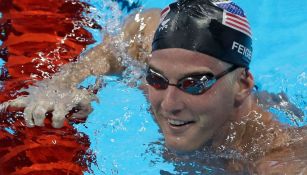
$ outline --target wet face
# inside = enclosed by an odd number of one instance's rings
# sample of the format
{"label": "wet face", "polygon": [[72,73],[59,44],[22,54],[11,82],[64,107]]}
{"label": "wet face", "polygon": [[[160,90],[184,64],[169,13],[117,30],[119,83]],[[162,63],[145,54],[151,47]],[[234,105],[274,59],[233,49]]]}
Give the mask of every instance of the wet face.
{"label": "wet face", "polygon": [[[207,91],[200,95],[193,95],[186,93],[174,86],[168,86],[168,88],[164,90],[158,90],[148,84],[149,101],[150,100],[155,118],[165,137],[166,146],[171,149],[178,152],[187,152],[195,150],[202,147],[207,142],[218,132],[220,132],[219,128],[229,119],[233,117],[234,113],[234,91],[227,77],[234,72],[231,72],[220,79]],[[164,49],[153,52],[152,57],[149,62],[149,66],[169,80],[170,83],[175,84],[183,77],[197,73],[213,73],[214,75],[218,74],[228,68],[226,64],[210,56],[182,49]]]}

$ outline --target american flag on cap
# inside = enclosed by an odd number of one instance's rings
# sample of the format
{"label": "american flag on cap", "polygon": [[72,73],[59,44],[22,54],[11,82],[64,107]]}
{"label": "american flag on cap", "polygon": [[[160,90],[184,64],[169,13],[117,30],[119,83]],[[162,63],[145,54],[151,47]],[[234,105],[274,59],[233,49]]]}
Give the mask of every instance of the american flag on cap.
{"label": "american flag on cap", "polygon": [[160,18],[160,23],[163,21],[166,16],[170,11],[170,7],[168,5],[166,8],[161,11]]}
{"label": "american flag on cap", "polygon": [[213,1],[212,3],[217,6],[223,9],[224,9],[223,15],[223,19],[222,24],[241,32],[249,36],[250,37],[252,36],[251,29],[248,21],[243,10],[238,6],[234,3],[229,0],[221,0],[219,1]]}

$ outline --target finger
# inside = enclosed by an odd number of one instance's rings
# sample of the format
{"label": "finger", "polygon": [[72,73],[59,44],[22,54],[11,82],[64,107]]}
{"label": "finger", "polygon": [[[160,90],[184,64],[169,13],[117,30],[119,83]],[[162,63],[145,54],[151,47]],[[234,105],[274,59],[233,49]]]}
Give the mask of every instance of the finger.
{"label": "finger", "polygon": [[79,101],[79,104],[83,105],[86,104],[90,104],[92,100],[93,101],[94,101],[98,103],[99,103],[99,99],[96,95],[95,93],[86,91],[81,92],[84,94],[81,96],[85,97],[81,100],[83,101]]}
{"label": "finger", "polygon": [[95,94],[91,94],[89,101],[89,102],[94,101],[98,103],[99,103],[99,99]]}
{"label": "finger", "polygon": [[45,116],[48,111],[52,109],[52,107],[51,106],[47,106],[47,104],[43,103],[41,103],[37,105],[33,112],[33,117],[35,125],[40,126],[44,126],[44,120],[46,116]]}
{"label": "finger", "polygon": [[98,90],[105,86],[104,82],[102,77],[97,77],[95,84],[91,89],[91,90],[95,95],[98,91]]}
{"label": "finger", "polygon": [[33,121],[33,117],[32,115],[34,107],[33,105],[30,105],[24,109],[24,118],[25,122],[28,127],[33,127],[35,126]]}
{"label": "finger", "polygon": [[63,127],[64,122],[65,118],[65,115],[68,114],[69,111],[64,108],[62,104],[57,104],[54,108],[54,110],[52,114],[53,115],[52,118],[52,126],[55,128],[59,128]]}
{"label": "finger", "polygon": [[6,102],[2,103],[0,105],[0,113],[1,113],[5,112],[10,104]]}
{"label": "finger", "polygon": [[93,110],[93,108],[89,105],[82,105],[81,104],[80,109],[76,114],[75,112],[72,117],[74,119],[80,119],[87,118],[87,117]]}
{"label": "finger", "polygon": [[19,97],[13,100],[9,101],[9,106],[14,107],[23,108],[27,106],[28,104],[28,97],[22,96],[20,97]]}
{"label": "finger", "polygon": [[[74,99],[74,104],[79,104],[81,103],[86,104],[91,102],[92,101],[97,101],[95,102],[99,103],[99,99],[98,98],[94,93],[84,89],[82,90],[80,90],[76,95]],[[77,97],[79,98],[76,98]]]}

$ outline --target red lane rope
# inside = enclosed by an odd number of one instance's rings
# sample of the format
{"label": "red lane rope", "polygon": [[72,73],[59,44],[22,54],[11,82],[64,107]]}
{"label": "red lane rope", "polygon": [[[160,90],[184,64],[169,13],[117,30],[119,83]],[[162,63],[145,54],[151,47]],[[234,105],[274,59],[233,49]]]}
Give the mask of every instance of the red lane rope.
{"label": "red lane rope", "polygon": [[[92,36],[82,25],[79,29],[74,29],[73,21],[82,21],[83,15],[86,12],[87,4],[76,0],[67,1],[59,0],[0,0],[0,11],[2,15],[0,19],[0,39],[3,43],[0,49],[0,57],[5,60],[4,66],[1,70],[0,80],[3,84],[0,90],[0,103],[18,97],[17,90],[28,86],[41,79],[45,78],[43,72],[53,75],[61,65],[74,61],[86,47],[86,46],[95,42]],[[8,109],[8,112],[0,114],[0,175],[20,174],[24,175],[65,174],[79,175],[86,171],[89,171],[88,162],[93,161],[93,156],[89,151],[89,138],[84,134],[78,133],[67,121],[62,129],[52,129],[49,117],[45,123],[46,127],[42,127],[28,128],[24,126],[22,117],[18,117],[16,109]],[[40,61],[38,52],[44,55],[48,60],[45,64]],[[86,39],[81,41],[75,38],[80,37]],[[66,36],[73,32],[74,36]],[[37,66],[39,62],[41,65],[38,70]],[[94,28],[99,28],[97,24]],[[60,42],[65,38],[63,43]]]}

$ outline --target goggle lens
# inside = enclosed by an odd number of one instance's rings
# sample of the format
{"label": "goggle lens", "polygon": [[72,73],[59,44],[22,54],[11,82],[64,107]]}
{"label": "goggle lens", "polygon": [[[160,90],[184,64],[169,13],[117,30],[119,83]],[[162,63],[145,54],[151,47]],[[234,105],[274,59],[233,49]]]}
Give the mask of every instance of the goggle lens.
{"label": "goggle lens", "polygon": [[168,80],[167,80],[163,77],[158,74],[157,74],[153,72],[149,72],[148,70],[148,73],[146,77],[146,79],[149,85],[153,86],[156,89],[167,89],[168,85]]}
{"label": "goggle lens", "polygon": [[[205,74],[200,76],[200,75],[193,77],[186,77],[180,80],[179,81],[177,85],[170,84],[169,81],[160,74],[156,72],[151,69],[149,69],[147,74],[146,79],[149,85],[150,85],[156,89],[160,90],[167,89],[168,85],[172,85],[177,87],[183,91],[190,94],[197,95],[202,93],[207,89],[205,85],[208,80]],[[205,76],[205,81],[204,79]]]}
{"label": "goggle lens", "polygon": [[193,75],[180,79],[177,84],[173,84],[169,83],[169,80],[159,73],[155,71],[151,68],[149,68],[147,74],[146,79],[149,85],[150,85],[156,89],[160,90],[167,89],[168,85],[175,86],[185,92],[194,95],[199,95],[207,91],[218,79],[231,72],[237,68],[236,66],[232,66],[219,74],[215,76],[213,74],[209,73],[204,74],[200,75]]}
{"label": "goggle lens", "polygon": [[188,77],[183,79],[178,83],[180,89],[190,94],[191,94],[195,95],[200,94],[205,90],[203,86],[200,85],[206,82],[199,82],[202,81],[198,78],[194,77]]}

